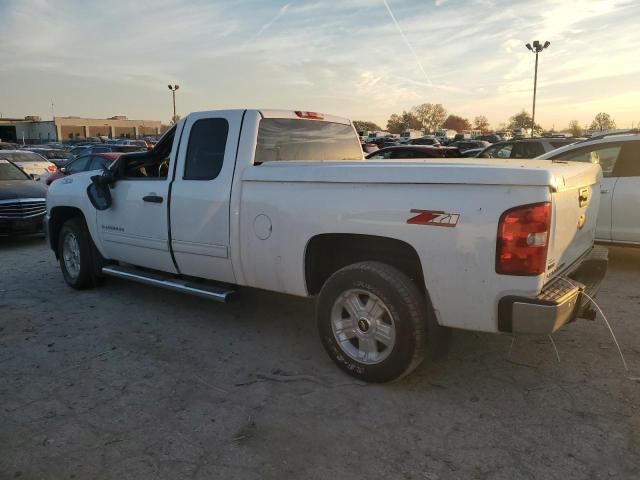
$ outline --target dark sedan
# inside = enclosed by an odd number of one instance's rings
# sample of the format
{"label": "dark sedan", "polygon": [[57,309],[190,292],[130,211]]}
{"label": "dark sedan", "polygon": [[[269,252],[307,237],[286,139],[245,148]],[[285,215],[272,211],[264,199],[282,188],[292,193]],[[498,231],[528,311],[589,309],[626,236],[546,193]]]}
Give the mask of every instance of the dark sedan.
{"label": "dark sedan", "polygon": [[402,145],[384,148],[370,154],[365,157],[367,159],[411,159],[434,158],[457,158],[462,156],[460,152],[457,148],[414,145]]}
{"label": "dark sedan", "polygon": [[42,231],[44,217],[46,209],[46,187],[40,182],[34,180],[9,160],[0,159],[0,236],[33,233]]}

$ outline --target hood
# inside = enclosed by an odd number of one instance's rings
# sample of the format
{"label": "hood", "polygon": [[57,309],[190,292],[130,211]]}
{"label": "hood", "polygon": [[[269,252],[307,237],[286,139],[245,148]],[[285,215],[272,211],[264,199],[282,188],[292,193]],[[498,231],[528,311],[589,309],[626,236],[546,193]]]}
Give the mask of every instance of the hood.
{"label": "hood", "polygon": [[42,183],[31,180],[10,180],[4,181],[0,181],[0,200],[7,200],[23,198],[46,198],[47,189]]}

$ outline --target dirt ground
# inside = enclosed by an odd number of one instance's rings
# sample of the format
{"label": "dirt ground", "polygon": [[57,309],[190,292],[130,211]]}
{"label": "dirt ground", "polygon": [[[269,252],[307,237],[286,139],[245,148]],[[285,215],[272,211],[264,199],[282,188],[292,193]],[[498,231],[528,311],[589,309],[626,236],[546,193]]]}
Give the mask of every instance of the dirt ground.
{"label": "dirt ground", "polygon": [[340,372],[324,353],[313,324],[313,302],[252,290],[241,290],[236,303],[226,305],[110,278],[100,289],[78,292],[66,287],[52,254],[41,237],[0,241],[0,479],[339,479],[347,478],[468,479],[531,479],[640,478],[640,251],[612,248],[610,271],[598,299],[618,336],[630,370],[626,373],[603,320],[578,322],[553,335],[561,359],[559,365],[549,338],[516,338],[510,358],[511,337],[455,331],[451,355],[445,363],[425,364],[399,384],[363,385]]}

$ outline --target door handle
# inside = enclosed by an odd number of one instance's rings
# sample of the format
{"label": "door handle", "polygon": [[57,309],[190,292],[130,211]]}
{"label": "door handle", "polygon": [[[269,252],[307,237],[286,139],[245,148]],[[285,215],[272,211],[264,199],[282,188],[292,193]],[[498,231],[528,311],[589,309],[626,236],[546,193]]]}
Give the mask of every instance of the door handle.
{"label": "door handle", "polygon": [[163,201],[163,197],[156,195],[147,195],[143,197],[143,201],[147,202],[156,203],[162,203]]}
{"label": "door handle", "polygon": [[602,189],[600,193],[603,194],[608,194],[609,192],[609,190],[603,189]]}

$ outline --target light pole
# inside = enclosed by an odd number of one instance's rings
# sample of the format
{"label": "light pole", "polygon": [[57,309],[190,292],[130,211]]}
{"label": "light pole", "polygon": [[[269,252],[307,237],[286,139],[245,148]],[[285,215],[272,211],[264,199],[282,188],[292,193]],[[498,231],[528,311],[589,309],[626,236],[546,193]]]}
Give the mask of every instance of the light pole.
{"label": "light pole", "polygon": [[179,85],[176,84],[174,85],[169,84],[168,87],[172,92],[173,102],[173,115],[172,119],[174,123],[178,123],[176,121],[176,113],[175,94],[178,89],[179,89]]}
{"label": "light pole", "polygon": [[534,86],[533,97],[532,120],[532,127],[531,137],[535,136],[534,135],[535,127],[535,115],[536,97],[537,83],[538,61],[538,56],[540,52],[549,47],[550,43],[548,40],[543,45],[537,40],[533,42],[533,46],[529,43],[526,44],[527,49],[534,53],[535,53],[535,63]]}

